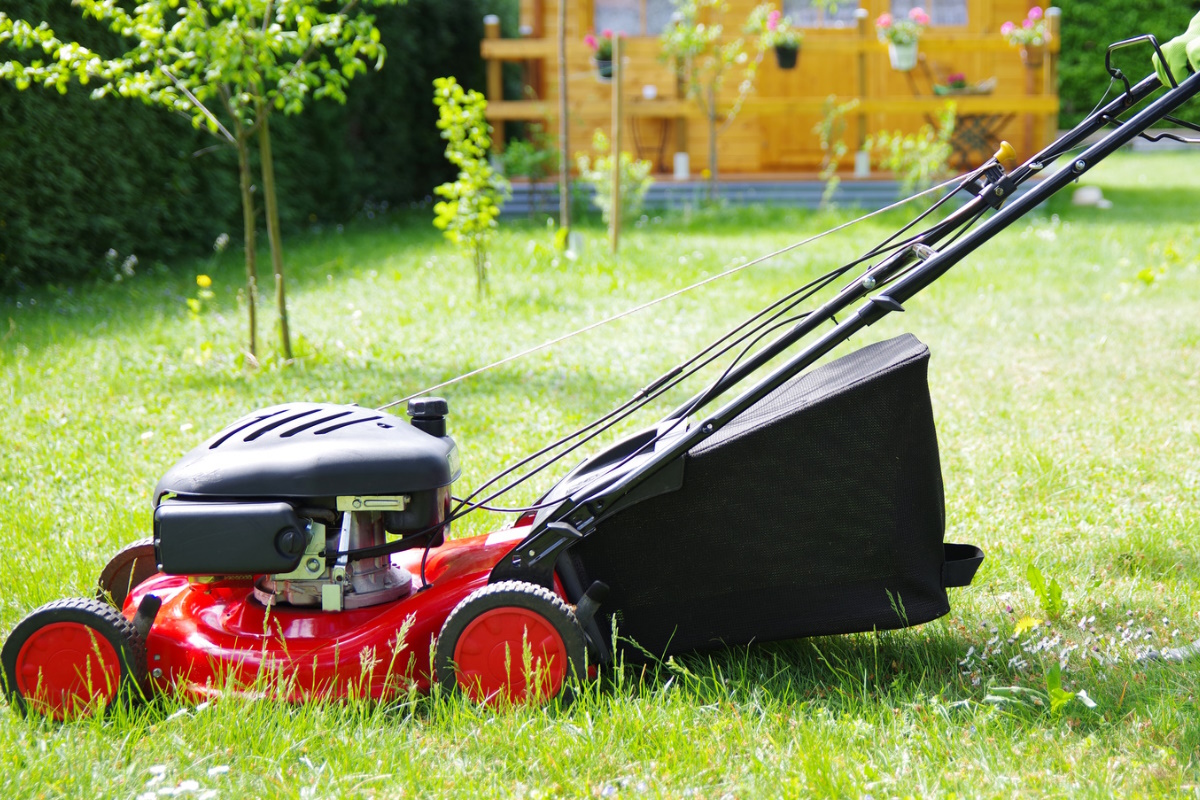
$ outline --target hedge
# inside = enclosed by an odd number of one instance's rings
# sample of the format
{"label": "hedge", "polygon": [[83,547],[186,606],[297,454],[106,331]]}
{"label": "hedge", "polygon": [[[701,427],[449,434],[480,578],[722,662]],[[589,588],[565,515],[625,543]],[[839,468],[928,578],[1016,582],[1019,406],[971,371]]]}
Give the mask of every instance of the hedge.
{"label": "hedge", "polygon": [[[242,239],[234,154],[218,140],[163,111],[120,99],[91,100],[87,89],[74,85],[65,96],[35,87],[23,92],[0,82],[0,288],[8,294],[22,286],[113,277],[131,253],[141,265],[204,254],[222,231]],[[313,220],[344,221],[371,203],[401,203],[426,197],[448,175],[432,102],[432,79],[455,74],[466,85],[481,86],[483,74],[479,53],[483,14],[502,5],[511,24],[513,0],[410,0],[406,7],[379,9],[376,20],[389,53],[383,70],[358,77],[351,85],[346,106],[316,102],[301,116],[273,118],[272,128],[282,220],[292,230]],[[59,0],[7,0],[4,11],[13,17],[49,21],[62,38],[76,39],[101,52],[117,51],[116,37],[81,19],[78,10]],[[0,60],[16,55],[0,46]]]}
{"label": "hedge", "polygon": [[[1110,79],[1104,68],[1105,50],[1110,43],[1148,33],[1164,42],[1183,32],[1191,19],[1200,9],[1200,3],[1174,0],[1059,0],[1053,3],[1063,11],[1060,69],[1061,127],[1068,127],[1077,123],[1093,109],[1109,85]],[[1151,71],[1149,45],[1122,51],[1114,56],[1115,62],[1134,83],[1144,77]],[[1193,121],[1200,120],[1200,113],[1193,111],[1183,116]]]}

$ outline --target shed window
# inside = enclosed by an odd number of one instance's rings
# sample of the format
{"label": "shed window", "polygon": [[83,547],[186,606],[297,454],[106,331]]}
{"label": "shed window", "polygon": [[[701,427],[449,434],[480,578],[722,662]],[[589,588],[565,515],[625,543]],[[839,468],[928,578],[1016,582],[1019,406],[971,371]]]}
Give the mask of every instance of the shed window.
{"label": "shed window", "polygon": [[826,10],[823,3],[812,0],[783,0],[783,10],[796,26],[807,28],[840,28],[856,26],[855,13],[860,5],[854,0],[839,2],[835,10]]}
{"label": "shed window", "polygon": [[922,7],[930,14],[932,26],[964,26],[968,24],[968,0],[891,0],[891,13],[895,16],[905,16],[913,7]]}
{"label": "shed window", "polygon": [[608,30],[629,36],[657,36],[668,28],[675,8],[670,0],[594,0],[593,29],[598,32]]}

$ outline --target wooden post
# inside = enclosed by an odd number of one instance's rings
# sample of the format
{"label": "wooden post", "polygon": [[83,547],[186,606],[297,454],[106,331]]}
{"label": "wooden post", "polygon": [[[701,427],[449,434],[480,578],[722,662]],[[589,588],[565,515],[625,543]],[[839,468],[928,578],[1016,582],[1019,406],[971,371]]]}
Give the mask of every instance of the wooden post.
{"label": "wooden post", "polygon": [[[867,54],[865,44],[861,44],[857,56],[858,97],[860,103],[866,99],[868,89],[867,70]],[[872,34],[868,11],[863,8],[858,8],[855,14],[857,28],[860,39],[864,42],[868,41]],[[867,137],[867,115],[861,111],[856,115],[857,121],[856,151],[864,150]]]}
{"label": "wooden post", "polygon": [[[490,102],[503,102],[502,62],[497,59],[489,59],[486,63],[486,99]],[[485,39],[499,39],[501,35],[500,20],[497,15],[486,15],[484,19],[484,29]],[[499,152],[504,150],[505,134],[505,128],[503,120],[497,120],[492,123],[493,131],[492,142],[494,151]]]}
{"label": "wooden post", "polygon": [[566,57],[566,10],[567,0],[558,0],[558,86],[559,108],[559,143],[560,159],[559,182],[559,228],[569,231],[571,225],[570,214],[570,186],[569,182],[570,164],[570,152],[569,145],[567,68]]}
{"label": "wooden post", "polygon": [[[522,14],[523,28],[528,38],[542,40],[545,36],[545,0],[534,0],[530,13],[530,18],[527,22]],[[545,99],[546,87],[546,64],[543,58],[535,58],[526,62],[529,76],[529,85],[537,99]]]}
{"label": "wooden post", "polygon": [[[1060,32],[1062,10],[1053,6],[1046,9],[1045,15],[1046,27],[1048,37],[1045,70],[1043,76],[1043,95],[1058,95],[1058,58],[1061,47]],[[1047,114],[1043,123],[1042,141],[1038,143],[1038,148],[1053,141],[1057,138],[1059,123],[1057,114]]]}
{"label": "wooden post", "polygon": [[620,191],[623,110],[622,105],[622,82],[623,72],[622,59],[623,41],[620,33],[615,33],[613,39],[612,84],[612,134],[611,139],[612,175],[610,223],[610,242],[611,252],[615,255],[618,250],[621,212]]}
{"label": "wooden post", "polygon": [[[1022,115],[1023,119],[1023,140],[1021,158],[1023,159],[1035,152],[1034,141],[1034,114],[1027,112]],[[1037,78],[1037,71],[1045,67],[1036,67],[1025,65],[1025,95],[1030,97],[1036,94],[1038,85]]]}

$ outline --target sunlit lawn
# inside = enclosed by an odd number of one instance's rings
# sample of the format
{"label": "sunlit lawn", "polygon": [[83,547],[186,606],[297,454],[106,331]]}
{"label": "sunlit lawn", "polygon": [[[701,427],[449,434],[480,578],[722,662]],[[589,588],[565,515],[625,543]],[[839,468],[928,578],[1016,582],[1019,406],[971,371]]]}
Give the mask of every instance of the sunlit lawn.
{"label": "sunlit lawn", "polygon": [[[445,696],[387,706],[291,706],[232,699],[199,709],[174,700],[66,726],[27,720],[0,704],[0,795],[7,797],[129,797],[165,789],[193,796],[696,796],[1100,796],[1186,791],[1200,783],[1200,664],[1138,663],[1138,654],[1200,638],[1200,192],[1197,155],[1168,154],[1116,157],[1089,176],[1115,204],[1111,210],[1079,209],[1061,201],[1030,215],[853,345],[910,330],[932,347],[931,383],[946,486],[948,539],[982,545],[988,556],[972,587],[954,591],[950,616],[917,629],[734,649],[651,669],[619,669],[569,707],[492,712]],[[494,251],[490,297],[476,300],[470,271],[418,212],[295,236],[288,241],[291,321],[302,338],[297,365],[247,368],[239,355],[245,339],[239,255],[233,252],[167,271],[145,264],[119,282],[23,293],[0,301],[1,633],[43,601],[88,594],[105,559],[122,544],[148,534],[153,483],[186,449],[247,410],[293,399],[379,405],[660,295],[853,216],[750,209],[652,215],[626,231],[620,258],[609,257],[602,230],[588,227],[582,259],[560,260],[539,223],[508,223]],[[745,316],[897,228],[904,218],[890,215],[446,390],[468,488],[515,458],[613,406]],[[1045,672],[1059,660],[1068,691],[1086,690],[1096,709],[1074,700],[1064,708],[988,702],[995,689],[1017,685],[1046,691]],[[1025,575],[1030,563],[1062,586],[1067,611],[1050,622]],[[213,277],[215,297],[194,320],[186,307],[200,273]],[[457,526],[456,534],[486,532],[505,520],[482,514]],[[528,502],[548,482],[535,482],[508,499]]]}

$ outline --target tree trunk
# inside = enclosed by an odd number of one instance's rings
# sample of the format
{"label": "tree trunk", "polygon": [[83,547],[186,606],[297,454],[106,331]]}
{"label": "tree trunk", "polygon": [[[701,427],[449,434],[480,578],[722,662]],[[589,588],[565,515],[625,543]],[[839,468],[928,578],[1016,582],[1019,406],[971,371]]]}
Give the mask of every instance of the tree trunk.
{"label": "tree trunk", "polygon": [[249,330],[248,351],[253,358],[257,359],[256,309],[258,296],[256,265],[256,245],[255,212],[251,184],[248,146],[244,133],[239,126],[236,142],[238,157],[240,186],[243,214],[245,258],[247,281],[248,326]]}
{"label": "tree trunk", "polygon": [[560,159],[558,184],[559,188],[559,228],[569,230],[571,226],[570,211],[570,158],[567,90],[568,86],[566,58],[566,2],[560,2],[558,12],[558,49],[559,137]]}
{"label": "tree trunk", "polygon": [[475,247],[475,265],[477,280],[477,294],[480,298],[484,297],[487,293],[486,256],[486,251],[481,243],[476,242]]}
{"label": "tree trunk", "polygon": [[259,128],[259,147],[269,243],[275,282],[275,297],[279,320],[280,343],[283,357],[289,361],[293,358],[286,303],[283,267],[283,257],[269,128],[268,120],[264,117]]}

